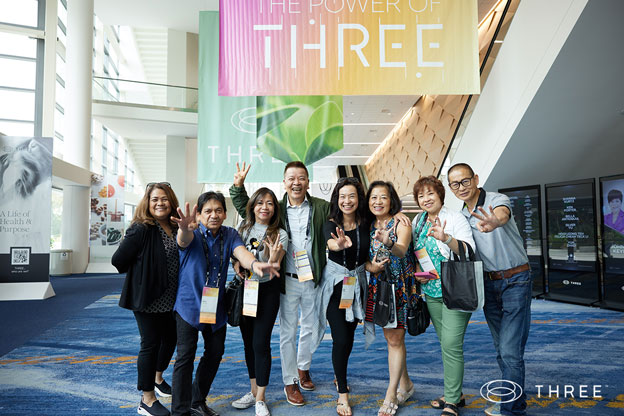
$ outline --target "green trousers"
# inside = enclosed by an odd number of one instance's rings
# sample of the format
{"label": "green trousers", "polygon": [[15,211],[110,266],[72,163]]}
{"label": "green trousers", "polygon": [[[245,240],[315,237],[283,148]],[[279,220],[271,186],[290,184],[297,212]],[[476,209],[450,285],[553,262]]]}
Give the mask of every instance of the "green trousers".
{"label": "green trousers", "polygon": [[463,349],[464,337],[471,314],[454,310],[449,310],[444,304],[442,298],[434,298],[426,295],[427,306],[435,329],[440,342],[441,347],[444,372],[444,393],[445,401],[451,403],[458,403],[461,396],[464,371],[464,364]]}

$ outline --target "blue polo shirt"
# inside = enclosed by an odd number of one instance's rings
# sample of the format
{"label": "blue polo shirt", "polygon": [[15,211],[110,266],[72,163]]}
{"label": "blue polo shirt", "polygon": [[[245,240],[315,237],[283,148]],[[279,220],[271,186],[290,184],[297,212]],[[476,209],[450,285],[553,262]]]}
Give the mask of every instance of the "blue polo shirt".
{"label": "blue polo shirt", "polygon": [[[194,230],[194,237],[189,246],[185,248],[179,247],[179,256],[180,260],[178,289],[174,310],[190,325],[202,331],[212,327],[212,331],[218,330],[226,323],[227,317],[224,303],[225,287],[230,258],[237,247],[244,245],[237,231],[231,227],[221,226],[215,236],[200,223],[198,229]],[[218,281],[219,293],[217,307],[216,324],[199,324],[199,317],[202,293],[206,281],[207,261],[202,240],[205,239],[208,250],[208,256],[210,264],[209,287],[216,287]],[[223,253],[221,265],[221,278],[217,278],[220,261],[219,249],[223,240]]]}

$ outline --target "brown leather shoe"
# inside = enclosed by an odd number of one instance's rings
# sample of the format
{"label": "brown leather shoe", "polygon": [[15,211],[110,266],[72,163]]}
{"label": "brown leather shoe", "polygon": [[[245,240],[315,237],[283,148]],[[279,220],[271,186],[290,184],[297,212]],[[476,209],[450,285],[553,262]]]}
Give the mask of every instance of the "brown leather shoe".
{"label": "brown leather shoe", "polygon": [[307,391],[311,391],[315,389],[315,386],[311,379],[310,375],[309,370],[302,370],[298,369],[299,380],[299,384],[302,389]]}
{"label": "brown leather shoe", "polygon": [[295,406],[301,406],[305,404],[305,401],[301,393],[297,384],[292,384],[284,386],[284,392],[286,396],[287,402]]}

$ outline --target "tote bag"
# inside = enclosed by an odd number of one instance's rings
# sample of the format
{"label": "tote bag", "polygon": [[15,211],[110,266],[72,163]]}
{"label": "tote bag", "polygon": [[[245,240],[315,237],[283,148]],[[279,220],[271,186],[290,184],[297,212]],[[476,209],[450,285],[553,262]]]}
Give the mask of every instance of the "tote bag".
{"label": "tote bag", "polygon": [[394,285],[389,282],[388,277],[387,265],[385,271],[380,277],[377,283],[377,292],[376,301],[374,307],[373,319],[374,323],[380,326],[385,327],[395,321],[396,324],[395,310],[396,306],[394,302]]}
{"label": "tote bag", "polygon": [[225,291],[225,296],[227,319],[229,325],[235,327],[240,325],[241,315],[242,317],[244,282],[240,277],[236,276],[227,284]]}
{"label": "tote bag", "polygon": [[465,251],[461,249],[459,259],[455,253],[449,260],[441,263],[441,281],[443,301],[448,309],[466,312],[474,312],[483,308],[484,300],[483,266],[481,261],[476,261],[473,249],[470,245],[459,240],[457,240],[461,248],[464,245],[468,248],[468,258],[466,258]]}

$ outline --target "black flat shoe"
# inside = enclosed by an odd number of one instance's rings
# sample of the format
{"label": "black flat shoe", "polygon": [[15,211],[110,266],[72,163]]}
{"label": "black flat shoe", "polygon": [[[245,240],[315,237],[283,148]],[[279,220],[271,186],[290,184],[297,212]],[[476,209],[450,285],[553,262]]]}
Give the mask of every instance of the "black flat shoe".
{"label": "black flat shoe", "polygon": [[[440,397],[430,401],[430,406],[435,409],[442,409],[444,408],[446,404],[445,400]],[[463,393],[461,394],[461,398],[460,400],[456,405],[458,408],[465,407],[466,404],[465,397],[463,397]],[[437,405],[433,404],[437,401]]]}

